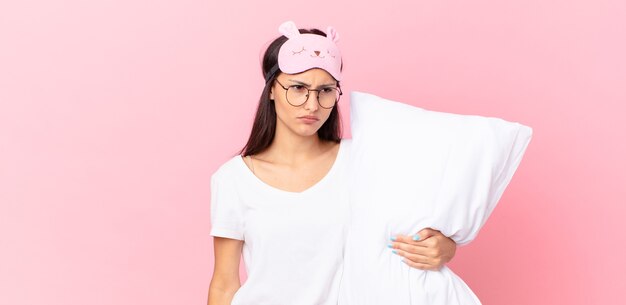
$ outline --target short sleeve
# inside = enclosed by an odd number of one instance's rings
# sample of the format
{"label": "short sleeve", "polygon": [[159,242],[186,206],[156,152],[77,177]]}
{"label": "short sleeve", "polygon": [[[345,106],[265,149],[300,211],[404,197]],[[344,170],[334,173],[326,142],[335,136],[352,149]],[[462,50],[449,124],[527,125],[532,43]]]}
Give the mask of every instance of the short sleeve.
{"label": "short sleeve", "polygon": [[233,179],[225,179],[216,172],[211,177],[211,197],[210,208],[211,228],[210,235],[220,237],[243,240],[243,215],[239,199]]}

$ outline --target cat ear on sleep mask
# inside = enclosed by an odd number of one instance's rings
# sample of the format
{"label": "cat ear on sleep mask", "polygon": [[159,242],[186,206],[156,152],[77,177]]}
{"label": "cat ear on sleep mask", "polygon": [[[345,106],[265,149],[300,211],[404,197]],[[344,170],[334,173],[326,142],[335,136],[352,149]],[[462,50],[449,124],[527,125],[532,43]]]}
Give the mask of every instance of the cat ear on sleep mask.
{"label": "cat ear on sleep mask", "polygon": [[342,61],[340,51],[336,44],[339,40],[339,36],[336,30],[330,26],[327,27],[326,37],[315,34],[301,34],[293,21],[286,21],[279,26],[278,31],[289,39],[280,48],[278,56],[278,64],[280,69],[283,73],[292,74],[300,73],[313,68],[319,68],[323,69],[333,76],[337,81],[341,81],[341,65]]}

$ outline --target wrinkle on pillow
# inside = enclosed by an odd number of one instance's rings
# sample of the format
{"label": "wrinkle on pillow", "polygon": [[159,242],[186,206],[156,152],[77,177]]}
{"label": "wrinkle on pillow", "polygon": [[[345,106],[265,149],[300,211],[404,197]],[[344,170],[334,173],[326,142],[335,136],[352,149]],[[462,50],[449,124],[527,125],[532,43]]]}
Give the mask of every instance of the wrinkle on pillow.
{"label": "wrinkle on pillow", "polygon": [[467,285],[445,265],[440,271],[427,271],[413,268],[401,261],[402,257],[393,253],[387,246],[393,234],[411,235],[428,226],[440,231],[461,246],[473,240],[495,207],[521,161],[532,136],[532,128],[498,118],[431,111],[361,92],[352,92],[350,106],[352,138],[350,169],[351,222],[346,244],[344,270],[339,305],[417,304],[432,305],[479,304],[479,300]]}

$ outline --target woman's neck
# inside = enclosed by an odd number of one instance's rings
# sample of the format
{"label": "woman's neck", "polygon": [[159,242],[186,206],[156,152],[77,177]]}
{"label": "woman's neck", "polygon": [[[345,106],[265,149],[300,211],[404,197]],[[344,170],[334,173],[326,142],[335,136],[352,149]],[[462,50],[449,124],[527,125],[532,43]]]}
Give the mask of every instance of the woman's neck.
{"label": "woman's neck", "polygon": [[294,134],[286,135],[277,133],[273,141],[266,151],[261,155],[265,155],[263,158],[273,162],[291,165],[301,164],[301,163],[306,162],[320,155],[325,149],[326,145],[316,134],[308,137],[304,137]]}

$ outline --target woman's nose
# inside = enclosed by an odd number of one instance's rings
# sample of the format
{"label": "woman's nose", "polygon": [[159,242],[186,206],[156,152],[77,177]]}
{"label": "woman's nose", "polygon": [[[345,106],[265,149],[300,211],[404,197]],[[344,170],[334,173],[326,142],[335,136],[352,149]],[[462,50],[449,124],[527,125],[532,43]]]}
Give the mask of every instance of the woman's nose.
{"label": "woman's nose", "polygon": [[[316,92],[314,91],[310,91],[307,97],[307,100],[304,105],[305,107],[305,109],[317,109],[319,101],[318,102],[319,96],[319,91]],[[314,95],[313,94],[315,93],[314,92],[318,94]]]}

